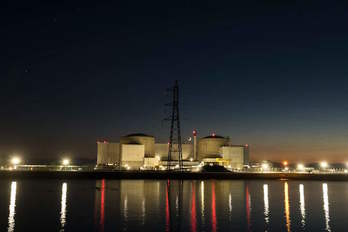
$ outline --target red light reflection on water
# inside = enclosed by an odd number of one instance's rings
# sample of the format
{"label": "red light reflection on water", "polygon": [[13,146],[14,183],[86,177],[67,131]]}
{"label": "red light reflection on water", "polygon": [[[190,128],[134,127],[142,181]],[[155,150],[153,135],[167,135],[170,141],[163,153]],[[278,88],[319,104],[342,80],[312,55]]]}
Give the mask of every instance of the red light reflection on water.
{"label": "red light reflection on water", "polygon": [[248,231],[251,231],[250,224],[250,200],[251,202],[249,191],[248,186],[246,186],[246,199],[245,197],[246,205],[246,211],[247,223],[247,227]]}
{"label": "red light reflection on water", "polygon": [[105,194],[104,196],[105,192],[105,180],[103,179],[101,183],[101,197],[100,214],[100,227],[99,231],[104,231],[104,208]]}
{"label": "red light reflection on water", "polygon": [[191,230],[192,232],[196,232],[196,200],[195,187],[193,182],[192,185],[192,197],[191,214]]}
{"label": "red light reflection on water", "polygon": [[216,232],[217,225],[216,214],[216,205],[215,188],[215,182],[212,182],[212,231],[215,232]]}
{"label": "red light reflection on water", "polygon": [[169,191],[170,181],[168,180],[166,188],[166,232],[169,232],[170,230],[170,214],[169,199]]}

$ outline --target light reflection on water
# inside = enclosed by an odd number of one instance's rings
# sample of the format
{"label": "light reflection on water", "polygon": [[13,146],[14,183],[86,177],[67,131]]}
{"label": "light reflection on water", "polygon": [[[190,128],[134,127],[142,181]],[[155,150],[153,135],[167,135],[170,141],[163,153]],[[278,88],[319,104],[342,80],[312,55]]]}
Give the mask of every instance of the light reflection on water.
{"label": "light reflection on water", "polygon": [[306,222],[305,223],[306,217],[305,201],[304,186],[305,185],[301,184],[299,186],[300,202],[301,221],[302,228],[305,228]]}
{"label": "light reflection on water", "polygon": [[284,182],[284,198],[285,210],[286,226],[288,232],[292,231],[291,230],[291,225],[290,212],[289,195],[288,182]]}
{"label": "light reflection on water", "polygon": [[205,194],[204,187],[204,181],[201,181],[201,192],[200,190],[201,194],[201,220],[203,225],[205,221],[204,217],[205,213],[204,195]]}
{"label": "light reflection on water", "polygon": [[[57,180],[56,189],[60,191],[59,196],[51,194],[59,204],[59,210],[52,209],[56,214],[48,214],[59,226],[59,231],[74,231],[81,225],[74,224],[82,215],[86,223],[92,221],[92,228],[87,227],[82,231],[135,231],[143,229],[151,231],[189,231],[193,232],[204,231],[285,231],[331,231],[344,230],[345,222],[337,221],[336,215],[341,215],[341,208],[336,208],[329,202],[329,189],[337,194],[341,194],[339,198],[331,199],[333,203],[342,206],[348,201],[348,197],[344,191],[348,187],[348,183],[343,182],[335,185],[320,182],[274,181],[220,181],[216,180],[194,181],[184,181],[172,180],[168,181],[144,180],[102,180],[94,181],[90,180],[85,183],[90,186],[82,191],[76,187],[81,182],[73,181],[61,183]],[[7,227],[1,229],[0,225],[0,231],[13,231],[32,226],[23,223],[35,223],[35,220],[23,220],[24,215],[43,213],[43,217],[51,210],[52,205],[39,204],[46,198],[35,199],[36,208],[26,212],[26,194],[32,190],[23,187],[22,182],[31,182],[27,180],[22,180],[15,182],[11,182],[8,189],[9,197],[6,204],[1,204],[0,209],[5,205],[8,210],[7,219]],[[44,192],[46,183],[43,181],[36,193],[43,197],[51,192]],[[80,206],[88,205],[88,201],[92,201],[92,214],[87,214],[88,210]],[[93,193],[93,198],[81,197]],[[52,232],[56,227],[52,223]],[[41,218],[46,222],[49,218]],[[18,185],[21,186],[19,195]],[[68,202],[68,198],[75,201]],[[0,188],[1,192],[6,188]]]}
{"label": "light reflection on water", "polygon": [[328,187],[327,182],[322,185],[323,191],[323,206],[325,217],[325,223],[326,227],[325,229],[330,232],[331,231],[330,224],[329,206]]}
{"label": "light reflection on water", "polygon": [[264,198],[264,210],[265,222],[268,228],[269,220],[269,201],[268,188],[268,184],[264,184],[263,186]]}
{"label": "light reflection on water", "polygon": [[249,191],[249,187],[247,184],[245,188],[245,193],[246,211],[247,227],[247,231],[251,231],[251,216],[250,218],[251,212],[251,197]]}
{"label": "light reflection on water", "polygon": [[61,226],[61,230],[59,231],[64,231],[65,226],[66,222],[66,208],[67,202],[66,204],[67,198],[67,183],[63,183],[62,186],[61,203],[60,220]]}
{"label": "light reflection on water", "polygon": [[11,185],[10,201],[9,208],[8,225],[8,232],[13,232],[15,227],[15,217],[16,211],[15,213],[16,201],[17,184],[16,182],[12,182]]}

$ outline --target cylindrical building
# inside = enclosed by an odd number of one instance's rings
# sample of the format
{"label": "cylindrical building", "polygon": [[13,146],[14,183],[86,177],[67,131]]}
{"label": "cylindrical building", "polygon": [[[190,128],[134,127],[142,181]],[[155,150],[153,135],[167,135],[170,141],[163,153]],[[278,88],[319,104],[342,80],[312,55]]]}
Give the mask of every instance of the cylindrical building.
{"label": "cylindrical building", "polygon": [[120,143],[122,148],[122,144],[135,144],[144,145],[145,154],[145,157],[154,157],[155,155],[155,139],[153,136],[140,133],[135,133],[137,134],[130,134],[121,138]]}
{"label": "cylindrical building", "polygon": [[210,136],[204,137],[199,140],[198,149],[198,160],[202,160],[206,158],[222,158],[221,154],[220,153],[220,147],[228,145],[229,139],[221,136],[216,135],[212,135]]}

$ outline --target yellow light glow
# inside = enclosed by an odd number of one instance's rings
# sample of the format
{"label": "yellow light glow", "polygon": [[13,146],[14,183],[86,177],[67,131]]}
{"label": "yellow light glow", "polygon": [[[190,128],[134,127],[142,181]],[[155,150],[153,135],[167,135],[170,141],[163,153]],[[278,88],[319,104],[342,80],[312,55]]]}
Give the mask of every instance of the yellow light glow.
{"label": "yellow light glow", "polygon": [[283,161],[283,165],[286,166],[288,165],[288,161]]}
{"label": "yellow light glow", "polygon": [[14,165],[17,165],[21,163],[21,159],[18,157],[14,157],[11,159],[11,163]]}
{"label": "yellow light glow", "polygon": [[328,167],[328,163],[325,161],[324,161],[320,163],[320,167],[323,168],[327,168]]}
{"label": "yellow light glow", "polygon": [[70,160],[68,159],[63,159],[62,162],[63,165],[66,166],[70,164]]}
{"label": "yellow light glow", "polygon": [[298,164],[297,167],[297,169],[301,171],[305,170],[305,166],[302,164]]}
{"label": "yellow light glow", "polygon": [[268,170],[269,169],[269,165],[267,163],[263,163],[261,166],[262,170]]}

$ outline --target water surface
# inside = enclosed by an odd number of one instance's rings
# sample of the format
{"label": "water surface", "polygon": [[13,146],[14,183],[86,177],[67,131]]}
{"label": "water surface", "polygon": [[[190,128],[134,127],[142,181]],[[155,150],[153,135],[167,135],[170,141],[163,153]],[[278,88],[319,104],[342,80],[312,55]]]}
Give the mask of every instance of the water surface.
{"label": "water surface", "polygon": [[229,231],[345,231],[346,219],[348,212],[348,182],[290,181],[263,181],[209,180],[203,181],[195,180],[183,181],[173,180],[169,181],[155,180],[18,180],[0,180],[0,231],[145,231]]}

